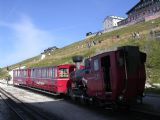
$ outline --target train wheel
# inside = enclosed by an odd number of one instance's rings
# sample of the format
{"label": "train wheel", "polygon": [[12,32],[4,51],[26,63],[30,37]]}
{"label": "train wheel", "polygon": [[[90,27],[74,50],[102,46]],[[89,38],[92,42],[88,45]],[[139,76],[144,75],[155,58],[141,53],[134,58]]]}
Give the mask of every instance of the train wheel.
{"label": "train wheel", "polygon": [[90,100],[86,99],[85,104],[88,106],[92,106],[93,104]]}
{"label": "train wheel", "polygon": [[74,95],[73,90],[70,86],[67,91],[68,96],[74,101],[76,100],[75,96]]}
{"label": "train wheel", "polygon": [[84,96],[81,96],[80,98],[80,102],[82,105],[86,105],[86,99],[84,99]]}
{"label": "train wheel", "polygon": [[140,96],[138,97],[136,102],[140,104],[143,104],[143,96]]}
{"label": "train wheel", "polygon": [[117,103],[112,103],[111,106],[113,112],[117,112],[119,109],[119,107]]}

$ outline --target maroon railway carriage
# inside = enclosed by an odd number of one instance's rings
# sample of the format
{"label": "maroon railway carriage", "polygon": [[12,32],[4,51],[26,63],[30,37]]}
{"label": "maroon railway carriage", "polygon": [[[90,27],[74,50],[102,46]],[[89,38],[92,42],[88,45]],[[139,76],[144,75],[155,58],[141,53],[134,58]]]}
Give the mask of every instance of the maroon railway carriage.
{"label": "maroon railway carriage", "polygon": [[13,84],[16,85],[26,85],[26,80],[29,79],[29,69],[17,69],[13,71]]}
{"label": "maroon railway carriage", "polygon": [[[75,65],[71,64],[65,64],[63,65],[53,66],[47,67],[43,67],[27,69],[19,69],[14,71],[13,81],[14,85],[25,85],[25,86],[37,88],[48,91],[55,93],[66,93],[67,91],[67,87],[69,83],[70,76],[68,75],[75,69]],[[16,74],[18,73],[22,73],[22,75]]]}
{"label": "maroon railway carriage", "polygon": [[138,98],[142,98],[144,90],[145,82],[146,78],[145,69],[146,54],[139,51],[139,48],[134,46],[123,46],[125,47],[120,47],[115,50],[116,51],[105,52],[101,54],[96,55],[85,60],[85,68],[83,69],[78,69],[75,71],[71,73],[71,83],[69,89],[69,95],[73,98],[79,98],[83,101],[89,100],[93,100],[114,103],[130,103]]}

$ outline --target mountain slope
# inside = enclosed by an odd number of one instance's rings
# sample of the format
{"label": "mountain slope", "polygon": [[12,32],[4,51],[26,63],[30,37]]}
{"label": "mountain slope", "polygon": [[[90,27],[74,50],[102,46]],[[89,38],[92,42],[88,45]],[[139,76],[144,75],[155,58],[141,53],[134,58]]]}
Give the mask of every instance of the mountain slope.
{"label": "mountain slope", "polygon": [[[127,45],[138,45],[142,51],[147,53],[146,72],[147,70],[147,81],[151,83],[160,83],[159,72],[160,74],[160,41],[152,39],[151,39],[150,35],[151,31],[156,31],[160,30],[160,18],[146,22],[133,25],[117,30],[92,37],[80,41],[67,46],[60,49],[58,49],[53,52],[51,52],[51,55],[46,54],[46,58],[42,60],[40,59],[41,55],[34,57],[16,64],[10,66],[10,70],[20,66],[24,66],[31,67],[55,65],[66,63],[72,63],[71,57],[75,55],[82,55],[85,57],[87,57],[100,51],[106,50],[107,49],[111,49],[118,46]],[[133,38],[132,33],[136,32],[140,34],[140,38]],[[89,49],[88,47],[92,42],[92,45]]]}

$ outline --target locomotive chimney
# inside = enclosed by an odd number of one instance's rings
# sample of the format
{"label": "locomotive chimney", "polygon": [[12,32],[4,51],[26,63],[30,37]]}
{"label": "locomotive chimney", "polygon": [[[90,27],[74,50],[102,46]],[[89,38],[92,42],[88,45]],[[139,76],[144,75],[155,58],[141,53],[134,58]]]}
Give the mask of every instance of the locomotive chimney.
{"label": "locomotive chimney", "polygon": [[73,56],[72,59],[75,64],[76,64],[76,68],[79,69],[80,69],[80,63],[82,62],[83,58],[83,56],[77,55],[78,56]]}

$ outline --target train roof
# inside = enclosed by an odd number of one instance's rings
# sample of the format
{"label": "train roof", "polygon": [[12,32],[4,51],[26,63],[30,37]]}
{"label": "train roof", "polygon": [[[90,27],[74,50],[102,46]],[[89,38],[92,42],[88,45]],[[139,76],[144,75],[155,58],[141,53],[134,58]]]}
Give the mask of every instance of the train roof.
{"label": "train roof", "polygon": [[89,58],[98,56],[106,53],[110,53],[118,51],[124,49],[126,50],[134,48],[137,49],[139,49],[139,47],[137,46],[125,45],[127,46],[121,46],[117,47],[109,48],[102,50],[91,56]]}
{"label": "train roof", "polygon": [[19,69],[15,69],[14,71],[18,70],[22,70],[33,69],[43,68],[54,67],[64,67],[71,66],[75,66],[75,64],[60,64],[62,65],[49,66],[38,67],[28,68]]}

